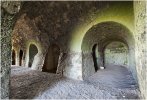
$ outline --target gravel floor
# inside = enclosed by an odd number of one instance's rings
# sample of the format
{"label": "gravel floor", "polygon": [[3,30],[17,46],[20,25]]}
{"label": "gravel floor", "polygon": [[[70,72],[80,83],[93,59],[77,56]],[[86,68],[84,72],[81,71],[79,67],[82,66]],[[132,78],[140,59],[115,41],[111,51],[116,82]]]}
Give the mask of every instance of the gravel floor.
{"label": "gravel floor", "polygon": [[[73,80],[63,77],[59,76],[59,75],[33,70],[29,68],[13,66],[12,68],[11,66],[11,85],[10,90],[11,88],[10,94],[10,98],[13,99],[138,99],[139,97],[138,93],[139,95],[138,89],[132,77],[131,73],[129,73],[125,67],[117,66],[112,66],[103,70],[100,70],[92,76],[87,79],[88,80],[82,81]],[[111,69],[114,68],[116,69]]]}

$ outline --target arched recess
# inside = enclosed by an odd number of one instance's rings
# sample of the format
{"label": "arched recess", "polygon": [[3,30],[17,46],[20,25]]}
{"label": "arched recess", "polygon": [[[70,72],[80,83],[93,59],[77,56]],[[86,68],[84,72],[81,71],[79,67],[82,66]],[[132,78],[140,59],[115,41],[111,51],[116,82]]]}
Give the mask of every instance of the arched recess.
{"label": "arched recess", "polygon": [[32,44],[30,44],[29,51],[29,62],[28,66],[31,67],[33,63],[34,61],[35,63],[34,58],[36,54],[37,56],[38,50],[38,49],[36,45]]}
{"label": "arched recess", "polygon": [[12,55],[11,59],[13,60],[11,60],[12,62],[11,63],[13,64],[11,65],[16,65],[16,53],[14,49],[12,51]]}
{"label": "arched recess", "polygon": [[19,65],[22,66],[23,60],[23,52],[24,51],[20,50],[19,55]]}
{"label": "arched recess", "polygon": [[54,44],[53,43],[50,47],[49,45],[48,51],[45,58],[44,64],[42,70],[43,71],[45,72],[56,73],[57,70],[59,57],[60,53],[60,49],[58,45]]}
{"label": "arched recess", "polygon": [[129,58],[128,51],[128,46],[122,42],[118,41],[113,41],[111,42],[104,47],[104,65],[106,66],[113,65],[128,66],[129,66],[128,61],[129,61],[128,56]]}
{"label": "arched recess", "polygon": [[[132,33],[128,28],[121,24],[116,22],[108,21],[107,22],[97,23],[99,24],[95,25],[87,31],[83,39],[81,48],[83,56],[82,59],[82,63],[83,71],[82,69],[83,78],[85,78],[95,73],[95,71],[91,68],[94,68],[94,65],[92,61],[91,62],[92,57],[91,54],[92,48],[95,43],[98,44],[98,52],[99,56],[98,63],[98,67],[102,66],[106,67],[104,65],[104,47],[108,44],[113,41],[119,41],[127,45],[129,49],[128,48],[129,56],[128,68],[133,74],[135,79],[137,79],[136,75],[135,60],[135,50],[134,52],[135,44],[134,39]],[[88,55],[90,56],[85,56]],[[89,65],[87,64],[90,63]]]}

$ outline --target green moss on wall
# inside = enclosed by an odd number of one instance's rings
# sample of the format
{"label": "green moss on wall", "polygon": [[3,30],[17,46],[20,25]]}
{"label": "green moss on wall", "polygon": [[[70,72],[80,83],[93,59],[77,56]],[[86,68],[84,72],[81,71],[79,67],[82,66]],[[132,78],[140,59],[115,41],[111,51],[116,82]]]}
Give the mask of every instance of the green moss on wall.
{"label": "green moss on wall", "polygon": [[[131,2],[113,2],[111,3],[106,7],[102,9],[102,10],[98,12],[93,16],[92,16],[93,18],[85,20],[85,23],[81,23],[80,25],[76,26],[72,32],[71,39],[71,41],[69,45],[71,50],[74,51],[81,51],[81,46],[83,38],[86,32],[93,26],[99,23],[108,21],[112,21],[120,23],[127,27],[129,30],[133,32],[134,30],[134,22],[133,24],[134,19],[133,8],[133,3]],[[89,13],[86,15],[84,16],[89,16],[93,14],[91,13]]]}

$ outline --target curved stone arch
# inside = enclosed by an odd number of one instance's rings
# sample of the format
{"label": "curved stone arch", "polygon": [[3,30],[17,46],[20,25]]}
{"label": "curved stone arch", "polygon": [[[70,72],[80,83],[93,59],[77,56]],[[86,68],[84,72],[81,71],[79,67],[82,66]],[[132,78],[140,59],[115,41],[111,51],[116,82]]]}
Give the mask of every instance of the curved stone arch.
{"label": "curved stone arch", "polygon": [[[85,20],[84,22],[80,23],[76,26],[75,26],[73,31],[72,32],[72,33],[69,46],[70,46],[70,50],[73,51],[79,52],[81,51],[81,47],[82,41],[87,31],[93,27],[93,26],[103,22],[111,21],[120,23],[127,27],[131,32],[134,32],[134,21],[133,2],[131,3],[132,2],[125,3],[119,2],[118,4],[118,2],[114,4],[109,4],[108,7],[96,13],[90,12],[92,13],[86,13],[88,14],[84,16],[94,15],[90,17]],[[125,5],[125,9],[124,7]]]}
{"label": "curved stone arch", "polygon": [[[120,2],[116,2],[116,3],[109,4],[106,8],[99,10],[96,12],[92,12],[88,13],[81,17],[87,17],[83,22],[79,21],[77,25],[73,27],[73,30],[69,33],[71,33],[70,37],[69,41],[70,40],[68,44],[70,52],[69,54],[73,54],[72,59],[71,56],[69,61],[68,61],[70,64],[70,68],[68,64],[66,65],[65,70],[66,74],[63,74],[67,77],[69,77],[75,79],[81,80],[83,79],[82,76],[83,76],[82,73],[84,69],[82,67],[82,51],[81,49],[82,41],[87,31],[95,25],[96,25],[102,22],[112,21],[120,23],[127,27],[132,32],[134,32],[134,15],[133,6],[133,2],[123,2],[125,3]],[[74,72],[76,69],[76,73]]]}
{"label": "curved stone arch", "polygon": [[[84,49],[84,42],[87,46],[88,43],[89,47],[88,45],[89,48],[85,48],[85,50],[91,50],[92,48],[91,42],[93,45],[93,43],[97,43],[99,44],[104,42],[108,40],[115,40],[117,39],[119,41],[123,41],[123,42],[128,44],[129,42],[131,48],[133,46],[130,44],[134,44],[135,40],[134,39],[133,33],[126,27],[122,24],[117,22],[109,21],[105,22],[99,23],[98,24],[93,26],[93,27],[88,30],[83,38],[81,48],[82,52]],[[88,38],[90,38],[92,39],[87,41]],[[108,34],[109,33],[111,34]],[[112,34],[114,35],[111,35]]]}
{"label": "curved stone arch", "polygon": [[[133,33],[126,27],[122,24],[117,22],[109,21],[105,22],[99,23],[96,25],[95,25],[87,31],[84,37],[82,43],[81,48],[83,55],[82,60],[83,64],[84,62],[90,63],[91,61],[91,53],[92,47],[96,42],[98,45],[98,47],[100,54],[103,55],[103,50],[106,44],[107,44],[112,41],[120,41],[126,44],[129,48],[129,54],[130,58],[133,58],[134,58],[133,60],[131,59],[130,60],[129,64],[130,68],[129,68],[132,73],[134,74],[134,78],[136,78],[137,80],[136,74],[135,61],[135,49],[134,51],[135,45],[135,41],[133,35]],[[86,69],[86,65],[88,64],[84,64],[81,66],[83,67],[82,72],[83,70],[83,78],[89,76],[93,74],[94,72],[92,69],[90,72],[90,69]],[[85,61],[85,57],[88,56],[89,57],[89,61],[87,60]],[[84,56],[85,54],[86,56]],[[102,54],[101,53],[102,51]],[[88,73],[90,74],[87,74]]]}
{"label": "curved stone arch", "polygon": [[[115,41],[115,40],[114,41],[107,42],[107,44],[105,44],[104,48],[103,48],[103,52],[104,52],[104,60],[103,60],[103,63],[106,68],[108,65],[107,64],[120,65],[121,66],[129,67],[129,62],[128,61],[129,61],[129,48],[127,44],[121,41]],[[121,56],[120,53],[118,54],[117,53],[114,53],[112,52],[112,54],[109,53],[108,52],[110,52],[110,51],[108,51],[108,48],[111,45],[115,43],[119,43],[117,44],[117,47],[119,47],[119,49],[121,49],[121,50],[116,50],[115,52],[117,51],[118,52],[119,51],[120,52],[121,51]],[[108,53],[109,55],[111,55],[110,57],[108,57],[106,53]],[[114,59],[108,59],[108,58],[112,58],[112,55],[113,55]],[[120,48],[120,46],[118,46],[118,44],[120,45],[121,44],[121,48]],[[112,46],[111,49],[115,49]],[[116,62],[114,64],[112,62]],[[105,60],[107,60],[106,62]],[[106,63],[109,62],[109,63]],[[124,54],[122,55],[122,54]],[[118,56],[120,56],[118,57]],[[105,57],[107,57],[105,58]],[[118,59],[119,58],[119,60]],[[120,59],[122,59],[120,60]],[[111,61],[111,63],[110,62]],[[123,49],[123,50],[122,49]],[[117,58],[117,59],[116,59]],[[123,62],[123,63],[122,63]],[[128,69],[129,69],[129,68]]]}
{"label": "curved stone arch", "polygon": [[114,39],[110,41],[106,41],[102,47],[104,49],[102,49],[103,51],[106,47],[108,45],[112,42],[116,42],[114,41],[120,42],[126,45],[126,46],[129,50],[129,46],[126,41],[115,39]]}
{"label": "curved stone arch", "polygon": [[29,64],[29,49],[31,44],[35,45],[37,47],[38,51],[39,52],[35,55],[34,60],[32,64],[31,69],[40,70],[41,72],[43,65],[46,52],[46,49],[42,47],[44,46],[40,46],[42,45],[38,42],[34,40],[29,40],[26,44],[27,50],[26,57],[26,61],[25,66],[28,67],[30,66],[28,66]]}
{"label": "curved stone arch", "polygon": [[38,47],[36,45],[32,44],[30,44],[29,49],[29,62],[28,66],[31,67],[32,67],[35,61],[35,57],[38,53]]}

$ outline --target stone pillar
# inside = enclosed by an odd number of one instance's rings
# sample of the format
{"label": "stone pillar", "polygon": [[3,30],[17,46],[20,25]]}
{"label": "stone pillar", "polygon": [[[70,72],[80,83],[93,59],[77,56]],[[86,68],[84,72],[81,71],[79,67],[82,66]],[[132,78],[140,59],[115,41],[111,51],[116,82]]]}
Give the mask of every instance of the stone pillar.
{"label": "stone pillar", "polygon": [[65,68],[63,68],[63,74],[64,76],[69,78],[78,80],[82,80],[82,53],[80,52],[69,52],[67,55],[66,59],[64,60]]}
{"label": "stone pillar", "polygon": [[83,52],[82,59],[82,75],[83,79],[85,79],[94,74],[95,72],[94,61],[93,60],[92,53],[90,52]]}
{"label": "stone pillar", "polygon": [[2,9],[2,17],[1,22],[2,20],[1,27],[1,53],[0,51],[1,55],[1,94],[0,92],[1,99],[8,99],[9,97],[9,77],[10,73],[11,59],[11,35],[10,35],[12,31],[13,21],[13,16],[8,14],[8,13],[3,10],[5,9]]}
{"label": "stone pillar", "polygon": [[45,56],[42,52],[38,52],[34,57],[33,63],[32,64],[31,69],[42,71],[43,63],[44,65]]}
{"label": "stone pillar", "polygon": [[56,74],[59,74],[61,77],[63,74],[63,69],[65,65],[65,63],[64,62],[67,56],[67,54],[62,52],[63,53],[60,53],[58,61],[58,64]]}
{"label": "stone pillar", "polygon": [[16,56],[15,60],[16,58],[15,62],[16,60],[15,64],[16,66],[20,66],[19,63],[20,59],[19,58],[19,52],[20,52],[18,48],[16,51]]}
{"label": "stone pillar", "polygon": [[138,80],[140,91],[143,99],[147,99],[147,55],[146,57],[147,53],[147,2],[145,1],[136,1],[134,2],[134,6],[135,22],[135,38],[136,46],[135,44],[136,48],[135,46],[136,54],[136,65]]}
{"label": "stone pillar", "polygon": [[26,63],[25,59],[26,55],[25,57],[26,53],[26,50],[23,50],[23,54],[22,61],[22,66],[25,66],[25,61]]}
{"label": "stone pillar", "polygon": [[21,2],[17,2],[5,1],[6,2],[1,2],[1,43],[0,41],[1,47],[1,53],[0,51],[1,57],[1,83],[0,81],[1,85],[0,98],[3,99],[8,99],[9,97],[9,85],[10,87],[9,78],[10,73],[11,59],[11,48],[12,50],[11,43],[11,35],[14,23],[15,23],[15,16],[18,11],[19,11],[21,4]]}

